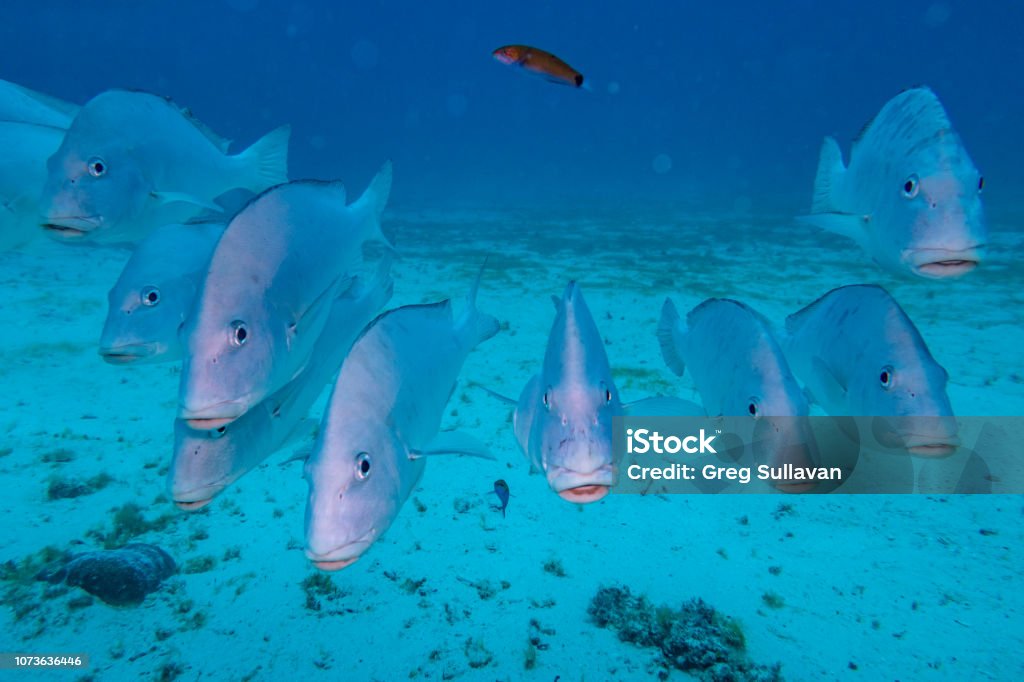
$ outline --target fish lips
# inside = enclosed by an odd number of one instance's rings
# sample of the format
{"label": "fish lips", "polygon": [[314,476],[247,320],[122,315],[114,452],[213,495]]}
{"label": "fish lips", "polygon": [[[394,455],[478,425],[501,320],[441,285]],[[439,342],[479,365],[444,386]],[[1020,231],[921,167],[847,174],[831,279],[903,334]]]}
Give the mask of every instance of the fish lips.
{"label": "fish lips", "polygon": [[331,572],[343,569],[353,564],[366,552],[373,542],[374,531],[371,531],[359,539],[323,553],[318,553],[307,548],[304,553],[317,569],[327,572]]}
{"label": "fish lips", "polygon": [[590,472],[580,472],[558,467],[549,470],[547,476],[549,486],[564,500],[578,504],[584,504],[597,501],[605,497],[616,482],[616,470],[614,466],[609,464]]}
{"label": "fish lips", "polygon": [[47,216],[44,222],[40,223],[41,227],[51,236],[60,239],[70,240],[79,239],[85,236],[90,232],[99,228],[102,222],[101,216],[95,215],[91,216]]}
{"label": "fish lips", "polygon": [[930,279],[944,279],[960,277],[974,270],[984,258],[985,244],[959,249],[931,248],[912,249],[904,252],[904,259],[910,266],[915,275]]}
{"label": "fish lips", "polygon": [[120,365],[130,364],[142,360],[146,359],[158,354],[161,351],[157,344],[149,343],[139,343],[137,344],[126,344],[115,346],[100,347],[99,353],[105,361],[111,364]]}
{"label": "fish lips", "polygon": [[221,428],[235,421],[246,413],[249,407],[245,401],[224,401],[207,407],[196,409],[190,409],[182,405],[179,410],[178,418],[184,421],[191,429],[199,431],[209,431]]}

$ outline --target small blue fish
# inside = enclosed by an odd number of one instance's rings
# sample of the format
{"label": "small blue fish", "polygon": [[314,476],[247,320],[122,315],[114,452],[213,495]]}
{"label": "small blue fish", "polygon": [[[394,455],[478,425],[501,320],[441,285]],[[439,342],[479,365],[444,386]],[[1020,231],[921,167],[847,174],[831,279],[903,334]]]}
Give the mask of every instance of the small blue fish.
{"label": "small blue fish", "polygon": [[503,517],[505,517],[505,511],[507,507],[510,495],[509,485],[502,479],[494,481],[494,492],[500,500],[500,506],[494,505],[494,509],[502,511]]}

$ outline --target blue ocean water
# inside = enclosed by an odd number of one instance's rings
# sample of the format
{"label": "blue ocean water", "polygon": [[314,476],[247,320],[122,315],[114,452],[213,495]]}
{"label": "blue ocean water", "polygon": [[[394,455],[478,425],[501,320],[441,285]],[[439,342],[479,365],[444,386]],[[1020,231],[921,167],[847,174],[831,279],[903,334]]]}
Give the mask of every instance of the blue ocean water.
{"label": "blue ocean water", "polygon": [[[625,400],[661,393],[695,397],[693,383],[666,370],[654,334],[661,302],[670,294],[684,311],[712,295],[740,298],[775,322],[843,283],[881,283],[901,302],[950,376],[949,396],[957,415],[1024,415],[1021,204],[1024,97],[1015,83],[1024,66],[1024,7],[1000,2],[721,3],[350,3],[219,0],[204,2],[8,3],[0,8],[0,78],[78,104],[111,87],[136,88],[171,97],[241,149],[280,124],[290,124],[289,177],[344,180],[354,198],[387,158],[396,176],[383,227],[399,251],[392,306],[461,297],[487,255],[479,305],[499,317],[504,330],[470,356],[445,417],[445,428],[466,428],[489,446],[498,460],[434,459],[395,524],[363,560],[323,581],[301,554],[306,488],[294,451],[276,455],[198,514],[174,509],[165,492],[179,372],[172,365],[109,366],[95,352],[109,289],[128,256],[115,248],[70,248],[46,240],[0,256],[0,365],[0,479],[5,481],[0,559],[6,563],[0,652],[89,654],[88,670],[44,674],[65,679],[319,679],[688,679],[666,650],[597,623],[587,608],[601,586],[623,585],[672,610],[696,596],[740,624],[752,662],[780,664],[783,679],[1020,679],[1023,627],[1020,496],[615,496],[578,508],[554,496],[513,443],[507,409],[474,384],[515,396],[539,365],[553,313],[549,299],[575,278],[585,289]],[[991,242],[987,262],[960,281],[903,280],[881,270],[851,242],[792,220],[808,209],[821,138],[834,134],[845,151],[861,127],[898,91],[924,83],[936,92],[984,178]],[[143,541],[167,548],[182,570],[139,606],[111,607],[79,590],[29,579],[62,551],[94,551],[119,540]],[[497,63],[489,53],[507,43],[527,43],[552,51],[585,75],[585,90],[556,85]],[[491,509],[494,479],[507,480],[512,493],[506,516]],[[54,485],[87,482],[88,494],[53,494]]]}

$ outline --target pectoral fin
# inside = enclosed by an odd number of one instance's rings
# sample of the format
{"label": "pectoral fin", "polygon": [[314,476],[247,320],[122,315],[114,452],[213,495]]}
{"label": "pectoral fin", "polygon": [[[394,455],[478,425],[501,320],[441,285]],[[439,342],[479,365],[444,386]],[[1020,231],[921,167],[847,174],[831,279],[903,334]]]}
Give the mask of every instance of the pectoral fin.
{"label": "pectoral fin", "polygon": [[870,222],[871,215],[860,215],[832,212],[834,213],[816,213],[796,217],[801,222],[806,223],[827,231],[851,238],[863,245],[867,226]]}
{"label": "pectoral fin", "polygon": [[496,459],[488,450],[485,445],[473,437],[457,431],[449,431],[440,433],[425,446],[417,450],[410,450],[409,459],[417,459],[422,457],[440,455],[461,455],[478,457],[490,460]]}
{"label": "pectoral fin", "polygon": [[151,196],[156,199],[162,204],[177,203],[187,203],[201,208],[219,213],[223,213],[223,208],[215,202],[185,193],[177,192],[164,192],[152,191]]}
{"label": "pectoral fin", "polygon": [[845,404],[847,397],[847,388],[844,382],[839,379],[819,356],[815,356],[812,360],[812,370],[815,380],[815,385],[821,388],[821,396],[815,395],[828,410],[837,405]]}

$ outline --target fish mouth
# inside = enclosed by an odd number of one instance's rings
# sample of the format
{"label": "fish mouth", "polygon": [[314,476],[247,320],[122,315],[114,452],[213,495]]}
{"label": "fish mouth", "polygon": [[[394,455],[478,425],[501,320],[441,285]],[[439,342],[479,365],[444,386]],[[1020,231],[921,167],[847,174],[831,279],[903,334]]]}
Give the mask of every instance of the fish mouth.
{"label": "fish mouth", "polygon": [[913,272],[919,276],[931,279],[943,279],[960,277],[974,270],[981,262],[984,249],[984,245],[976,245],[965,249],[920,249],[909,252],[908,256]]}
{"label": "fish mouth", "polygon": [[910,442],[905,446],[908,453],[922,457],[933,458],[940,458],[949,456],[956,452],[960,445],[958,437],[949,440],[939,441]]}
{"label": "fish mouth", "polygon": [[201,431],[208,431],[221,428],[235,421],[246,413],[249,405],[240,401],[224,401],[211,406],[194,410],[181,406],[178,417],[194,430]]}
{"label": "fish mouth", "polygon": [[597,484],[593,484],[564,489],[557,492],[563,500],[577,504],[585,504],[595,502],[604,498],[610,491],[610,486]]}
{"label": "fish mouth", "polygon": [[343,569],[353,564],[365,553],[372,543],[373,530],[359,539],[348,543],[324,553],[316,553],[306,548],[305,555],[317,569],[327,572],[331,572]]}
{"label": "fish mouth", "polygon": [[175,500],[174,503],[179,509],[186,511],[196,511],[201,509],[208,505],[213,499],[212,495],[211,497],[205,499],[193,501],[183,501]]}
{"label": "fish mouth", "polygon": [[597,501],[607,495],[616,480],[616,467],[611,464],[606,464],[592,471],[582,472],[562,467],[554,467],[549,469],[547,477],[549,485],[562,499],[579,504],[584,504]]}
{"label": "fish mouth", "polygon": [[98,228],[101,222],[101,217],[97,215],[90,216],[65,216],[49,217],[46,222],[39,224],[48,233],[57,237],[69,239],[77,239],[83,237],[89,232]]}
{"label": "fish mouth", "polygon": [[120,365],[129,364],[156,354],[158,350],[153,344],[132,344],[110,347],[100,347],[99,352],[103,360],[111,364]]}

